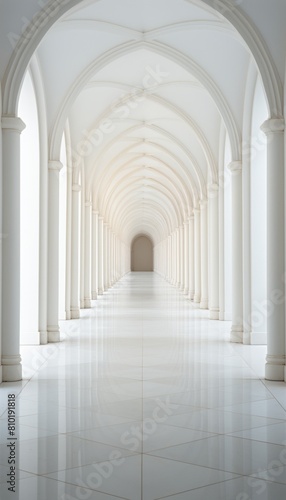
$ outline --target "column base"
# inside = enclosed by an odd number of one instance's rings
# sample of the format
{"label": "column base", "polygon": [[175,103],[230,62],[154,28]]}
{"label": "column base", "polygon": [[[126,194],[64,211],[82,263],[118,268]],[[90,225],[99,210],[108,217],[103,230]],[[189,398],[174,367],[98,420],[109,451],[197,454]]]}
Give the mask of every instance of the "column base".
{"label": "column base", "polygon": [[73,308],[71,308],[71,319],[79,319],[80,317],[80,309],[77,307]]}
{"label": "column base", "polygon": [[224,311],[220,311],[219,314],[219,319],[220,321],[224,321],[225,319]]}
{"label": "column base", "polygon": [[219,310],[217,309],[210,309],[209,318],[212,320],[219,320]]}
{"label": "column base", "polygon": [[48,326],[47,330],[48,334],[48,343],[52,343],[59,342],[60,340],[60,331],[58,326]]}
{"label": "column base", "polygon": [[230,342],[237,343],[243,343],[243,330],[242,325],[232,325],[231,331],[230,334]]}
{"label": "column base", "polygon": [[188,295],[189,293],[189,292],[188,288],[185,288],[184,291],[185,295]]}
{"label": "column base", "polygon": [[0,384],[1,384],[3,380],[2,377],[2,367],[0,364]]}
{"label": "column base", "polygon": [[92,294],[92,300],[97,300],[97,291],[93,291]]}
{"label": "column base", "polygon": [[190,292],[189,290],[188,299],[192,301],[194,300],[194,298],[195,292],[192,290]]}
{"label": "column base", "polygon": [[14,382],[22,380],[22,373],[21,356],[19,355],[15,355],[13,356],[2,356],[1,363],[2,361],[2,381],[5,382]]}
{"label": "column base", "polygon": [[71,318],[71,311],[69,310],[67,311],[66,312],[66,320],[70,320]]}
{"label": "column base", "polygon": [[80,299],[80,309],[84,309],[84,299]]}
{"label": "column base", "polygon": [[40,345],[46,345],[48,342],[48,335],[46,330],[42,331],[41,330],[39,331]]}
{"label": "column base", "polygon": [[194,302],[196,303],[200,303],[201,298],[200,295],[195,293],[194,298]]}
{"label": "column base", "polygon": [[286,368],[285,366],[286,356],[282,355],[283,356],[267,355],[266,357],[265,374],[265,378],[266,380],[277,381],[283,381],[285,380],[285,376]]}
{"label": "column base", "polygon": [[98,295],[103,295],[104,292],[103,289],[99,289],[98,291]]}
{"label": "column base", "polygon": [[84,301],[84,308],[91,308],[91,299],[89,298],[85,298]]}
{"label": "column base", "polygon": [[200,305],[200,309],[208,309],[208,299],[201,299]]}

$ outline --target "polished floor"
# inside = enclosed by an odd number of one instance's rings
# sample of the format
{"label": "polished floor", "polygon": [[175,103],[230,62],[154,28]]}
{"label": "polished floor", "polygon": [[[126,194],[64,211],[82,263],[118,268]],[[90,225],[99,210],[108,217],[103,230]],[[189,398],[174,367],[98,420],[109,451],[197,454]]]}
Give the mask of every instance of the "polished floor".
{"label": "polished floor", "polygon": [[[286,384],[263,381],[265,347],[244,346],[228,343],[230,323],[207,320],[207,312],[198,309],[179,292],[153,273],[133,273],[128,275],[111,290],[94,303],[92,310],[85,310],[81,319],[61,323],[62,340],[59,344],[22,348],[25,381],[0,385],[0,500],[152,500],[159,499],[182,500],[282,500],[286,499]],[[7,394],[16,394],[16,480],[15,493],[8,490],[7,477],[9,455],[7,421]]]}

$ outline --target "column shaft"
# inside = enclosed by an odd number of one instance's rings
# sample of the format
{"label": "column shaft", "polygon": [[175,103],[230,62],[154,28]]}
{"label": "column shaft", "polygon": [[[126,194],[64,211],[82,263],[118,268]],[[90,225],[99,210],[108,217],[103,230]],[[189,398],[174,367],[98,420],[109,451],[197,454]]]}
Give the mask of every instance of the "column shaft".
{"label": "column shaft", "polygon": [[210,224],[209,230],[210,238],[210,282],[209,299],[210,319],[217,320],[219,319],[219,231],[218,222],[219,224],[218,215],[218,185],[213,184],[209,190],[209,204],[210,212],[209,210]]}
{"label": "column shaft", "polygon": [[60,339],[59,322],[58,324],[59,312],[59,173],[63,165],[58,161],[49,161],[49,204],[48,208],[49,212],[48,221],[48,297],[47,318],[48,324],[47,328],[48,334],[48,342],[58,342]]}
{"label": "column shaft", "polygon": [[98,221],[98,295],[102,295],[104,291],[104,264],[103,260],[104,258],[103,254],[104,250],[104,226],[103,217],[99,216]]}
{"label": "column shaft", "polygon": [[267,352],[265,374],[266,379],[279,381],[286,380],[285,353],[285,245],[284,237],[285,233],[284,225],[285,223],[284,176],[284,130],[285,124],[283,119],[270,119],[261,126],[267,137],[267,302],[268,306],[267,317]]}
{"label": "column shaft", "polygon": [[92,213],[92,299],[95,300],[97,299],[98,291],[98,212],[94,211]]}
{"label": "column shaft", "polygon": [[71,319],[71,243],[72,221],[72,168],[67,165],[67,202],[66,225],[66,275],[65,292],[66,290],[65,299],[65,304],[66,318],[67,320]]}
{"label": "column shaft", "polygon": [[80,316],[79,291],[79,205],[81,185],[75,184],[72,187],[72,220],[71,243],[71,319],[78,319]]}
{"label": "column shaft", "polygon": [[[3,185],[3,194],[2,205],[3,209],[2,218],[2,352],[1,356],[2,370],[2,380],[5,382],[17,381],[22,379],[22,371],[20,351],[20,135],[25,127],[24,123],[19,118],[13,117],[2,117],[2,143],[3,175],[2,179]],[[0,366],[0,381],[1,379],[1,364]]]}
{"label": "column shaft", "polygon": [[89,200],[85,204],[85,264],[85,268],[84,275],[85,273],[84,282],[84,308],[91,308],[91,224],[92,204]]}
{"label": "column shaft", "polygon": [[207,201],[203,199],[200,203],[201,209],[201,296],[200,309],[208,309],[208,228],[207,205]]}
{"label": "column shaft", "polygon": [[182,224],[179,228],[180,240],[180,290],[184,291],[184,228]]}
{"label": "column shaft", "polygon": [[225,318],[225,266],[224,235],[224,185],[221,181],[224,177],[224,171],[223,175],[220,179],[219,188],[219,319],[223,321]]}
{"label": "column shaft", "polygon": [[194,300],[195,290],[195,271],[194,250],[194,216],[191,216],[189,220],[189,298],[190,300]]}
{"label": "column shaft", "polygon": [[189,292],[189,222],[187,221],[185,222],[184,223],[184,292],[187,296]]}
{"label": "column shaft", "polygon": [[239,343],[243,341],[243,281],[242,244],[242,165],[240,161],[230,163],[229,168],[232,174],[231,178],[232,184],[232,318],[231,341]]}
{"label": "column shaft", "polygon": [[201,297],[201,245],[200,222],[200,209],[194,209],[194,239],[195,237],[194,246],[194,252],[195,274],[195,286],[194,303],[200,303]]}

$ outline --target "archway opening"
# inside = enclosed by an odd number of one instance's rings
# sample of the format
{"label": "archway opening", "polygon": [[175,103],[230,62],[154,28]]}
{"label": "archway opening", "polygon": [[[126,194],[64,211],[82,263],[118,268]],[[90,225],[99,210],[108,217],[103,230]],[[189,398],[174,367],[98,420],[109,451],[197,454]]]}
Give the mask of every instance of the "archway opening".
{"label": "archway opening", "polygon": [[131,248],[131,272],[152,272],[154,268],[153,267],[153,245],[152,241],[148,237],[144,235],[139,235],[141,236],[136,237],[133,242]]}

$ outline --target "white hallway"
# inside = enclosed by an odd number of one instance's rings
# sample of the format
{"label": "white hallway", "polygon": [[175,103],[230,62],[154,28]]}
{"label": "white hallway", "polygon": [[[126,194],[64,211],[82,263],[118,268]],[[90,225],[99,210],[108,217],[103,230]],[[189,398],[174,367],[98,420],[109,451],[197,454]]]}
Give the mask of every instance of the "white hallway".
{"label": "white hallway", "polygon": [[[0,335],[1,499],[73,500],[115,498],[148,500],[158,498],[280,499],[285,498],[286,313],[285,290],[286,263],[285,254],[285,122],[286,0],[50,0],[0,0],[0,195],[1,320]],[[13,394],[17,395],[15,414],[18,437],[16,448],[8,447],[7,416],[13,421]],[[12,494],[5,481],[10,453],[15,453],[17,487]],[[154,270],[154,274],[131,274],[131,270],[143,271]]]}
{"label": "white hallway", "polygon": [[154,273],[129,273],[78,319],[61,323],[62,341],[53,345],[22,349],[24,377],[31,380],[4,384],[3,391],[17,393],[17,493],[13,496],[6,486],[7,458],[6,438],[7,414],[1,407],[1,469],[0,500],[11,498],[37,500],[41,499],[150,500],[165,498],[176,500],[247,500],[284,499],[286,494],[286,401],[283,384],[263,380],[265,347],[229,343],[229,322],[209,321],[206,312],[193,305],[179,292]]}

